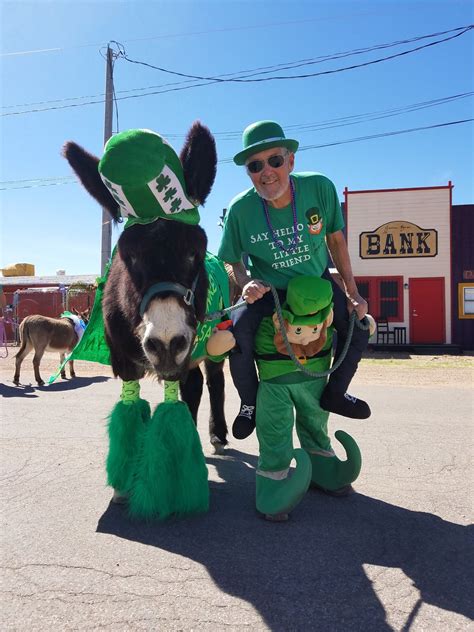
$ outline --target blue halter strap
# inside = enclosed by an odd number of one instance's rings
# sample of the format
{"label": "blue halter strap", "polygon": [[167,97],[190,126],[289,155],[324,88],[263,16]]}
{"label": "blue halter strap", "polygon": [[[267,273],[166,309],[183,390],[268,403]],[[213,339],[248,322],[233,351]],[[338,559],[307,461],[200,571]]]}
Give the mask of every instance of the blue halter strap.
{"label": "blue halter strap", "polygon": [[152,298],[161,294],[170,292],[182,297],[186,305],[194,307],[194,295],[199,277],[199,272],[193,282],[191,288],[187,288],[178,283],[172,282],[160,282],[153,285],[146,292],[140,304],[140,315],[142,318]]}

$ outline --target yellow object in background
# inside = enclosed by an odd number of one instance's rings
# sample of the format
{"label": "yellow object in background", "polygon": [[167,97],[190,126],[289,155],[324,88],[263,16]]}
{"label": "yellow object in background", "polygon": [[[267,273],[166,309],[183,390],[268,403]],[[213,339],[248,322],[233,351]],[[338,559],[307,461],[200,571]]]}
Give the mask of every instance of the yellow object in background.
{"label": "yellow object in background", "polygon": [[35,268],[34,264],[26,263],[14,263],[16,264],[11,264],[3,268],[2,272],[4,277],[29,276],[35,276]]}

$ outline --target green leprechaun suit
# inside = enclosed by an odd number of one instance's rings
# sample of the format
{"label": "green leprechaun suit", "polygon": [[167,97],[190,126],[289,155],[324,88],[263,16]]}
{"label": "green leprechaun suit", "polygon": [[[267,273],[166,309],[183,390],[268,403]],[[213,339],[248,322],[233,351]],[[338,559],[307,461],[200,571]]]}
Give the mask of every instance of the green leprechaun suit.
{"label": "green leprechaun suit", "polygon": [[[257,399],[257,415],[256,424],[260,450],[256,482],[256,508],[270,519],[285,519],[287,513],[299,503],[311,483],[325,490],[336,491],[350,484],[359,474],[361,462],[359,448],[351,437],[341,431],[335,434],[347,450],[348,460],[343,462],[335,456],[328,434],[328,413],[320,407],[319,400],[327,381],[325,377],[316,378],[301,371],[288,355],[276,315],[263,319],[257,333],[255,350],[260,381]],[[302,276],[291,279],[287,289],[287,299],[282,311],[287,337],[294,353],[306,369],[319,373],[330,369],[332,342],[332,290],[330,282],[317,277]],[[294,424],[302,448],[294,449],[292,437]],[[288,469],[293,458],[297,464],[294,470]]]}

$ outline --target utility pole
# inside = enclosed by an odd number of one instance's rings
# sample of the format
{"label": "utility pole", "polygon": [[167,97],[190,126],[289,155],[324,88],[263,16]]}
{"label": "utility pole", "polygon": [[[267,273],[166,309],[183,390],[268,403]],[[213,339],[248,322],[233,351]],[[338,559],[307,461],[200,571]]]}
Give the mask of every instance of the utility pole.
{"label": "utility pole", "polygon": [[[112,135],[113,105],[113,95],[114,91],[113,82],[113,53],[109,43],[107,47],[106,64],[106,77],[105,100],[104,137],[104,145]],[[111,219],[109,214],[104,207],[102,213],[101,253],[101,277],[105,274],[106,267],[111,255],[111,238],[112,228]]]}

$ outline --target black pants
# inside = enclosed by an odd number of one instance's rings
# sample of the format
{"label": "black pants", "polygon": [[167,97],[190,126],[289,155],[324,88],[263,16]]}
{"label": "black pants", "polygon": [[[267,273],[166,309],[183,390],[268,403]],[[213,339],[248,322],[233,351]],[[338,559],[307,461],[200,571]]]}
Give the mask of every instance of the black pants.
{"label": "black pants", "polygon": [[[242,403],[255,406],[258,386],[258,379],[254,359],[254,344],[256,333],[261,321],[264,317],[272,315],[275,307],[273,296],[271,292],[267,292],[262,299],[233,312],[233,331],[237,345],[229,357],[231,374]],[[355,326],[351,342],[346,357],[341,365],[330,377],[328,386],[333,392],[343,394],[347,391],[363,352],[366,348],[370,332],[362,330]],[[339,356],[346,341],[349,325],[349,314],[347,308],[347,299],[338,285],[332,279],[327,269],[321,277],[332,282],[334,306],[334,319],[333,323],[337,333],[337,343],[335,355],[335,361]],[[286,298],[286,290],[278,290],[279,299],[282,304]]]}

